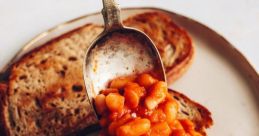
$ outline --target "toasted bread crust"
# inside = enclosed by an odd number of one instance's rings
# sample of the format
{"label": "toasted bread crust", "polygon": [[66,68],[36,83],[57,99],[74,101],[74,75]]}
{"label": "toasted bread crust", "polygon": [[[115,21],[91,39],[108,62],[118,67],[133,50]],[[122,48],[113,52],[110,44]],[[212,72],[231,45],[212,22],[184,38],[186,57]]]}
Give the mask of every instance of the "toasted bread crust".
{"label": "toasted bread crust", "polygon": [[[207,108],[200,104],[190,99],[190,98],[183,94],[178,91],[177,91],[170,89],[169,90],[169,91],[172,95],[179,103],[181,105],[185,104],[186,105],[185,106],[179,106],[181,107],[178,112],[182,113],[180,117],[179,115],[178,118],[184,118],[189,117],[187,118],[191,120],[195,123],[196,127],[196,130],[200,132],[204,135],[206,135],[206,133],[205,129],[210,127],[213,125],[213,121],[211,115],[211,113]],[[191,110],[187,109],[190,108],[191,108]],[[183,112],[187,112],[188,114],[185,113]],[[184,107],[187,105],[189,105],[186,107]]]}
{"label": "toasted bread crust", "polygon": [[138,14],[127,19],[122,22],[127,26],[136,28],[142,31],[148,35],[153,41],[157,47],[159,51],[163,61],[166,71],[168,83],[172,83],[182,75],[187,70],[191,63],[194,57],[194,47],[192,43],[191,39],[187,32],[175,24],[170,16],[163,12],[149,12]]}
{"label": "toasted bread crust", "polygon": [[7,83],[0,83],[0,135],[4,135],[3,136],[7,135],[6,127],[7,128],[5,125],[6,125],[4,118],[4,114],[5,108],[4,110],[6,103],[6,98],[5,100],[6,94],[6,93],[8,89]]}

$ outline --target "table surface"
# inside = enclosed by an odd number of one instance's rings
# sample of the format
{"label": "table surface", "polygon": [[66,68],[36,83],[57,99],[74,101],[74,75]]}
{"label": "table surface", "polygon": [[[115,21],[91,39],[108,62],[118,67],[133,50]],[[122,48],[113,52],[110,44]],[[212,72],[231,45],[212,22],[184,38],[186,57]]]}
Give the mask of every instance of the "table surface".
{"label": "table surface", "polygon": [[[215,1],[201,0],[132,0],[117,0],[121,7],[141,7],[145,6],[162,8],[168,10],[190,17],[204,24],[218,32],[223,36],[245,55],[259,73],[259,0],[219,0]],[[0,0],[0,38],[1,36],[0,45],[0,68],[11,59],[16,52],[28,41],[38,34],[52,27],[61,23],[83,15],[102,10],[102,5],[101,0],[96,1],[90,0],[28,0],[24,1],[18,0]]]}

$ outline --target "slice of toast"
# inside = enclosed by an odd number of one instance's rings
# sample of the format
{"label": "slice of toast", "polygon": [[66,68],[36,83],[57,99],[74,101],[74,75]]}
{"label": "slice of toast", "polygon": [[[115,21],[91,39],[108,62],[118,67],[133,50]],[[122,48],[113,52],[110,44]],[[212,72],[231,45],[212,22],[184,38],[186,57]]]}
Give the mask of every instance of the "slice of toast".
{"label": "slice of toast", "polygon": [[64,35],[57,39],[46,44],[23,57],[20,61],[13,65],[9,76],[8,89],[4,95],[6,96],[3,103],[3,121],[7,134],[12,136],[17,135],[62,135],[75,132],[85,128],[89,124],[97,121],[94,117],[93,111],[89,111],[90,107],[84,85],[82,70],[82,62],[87,47],[103,29],[102,27],[90,24],[79,29]]}
{"label": "slice of toast", "polygon": [[194,57],[194,47],[189,36],[186,31],[181,28],[175,24],[170,16],[163,12],[159,12],[148,12],[140,14],[135,15],[123,21],[124,25],[131,27],[136,28],[142,31],[148,35],[153,41],[157,47],[160,53],[164,65],[166,70],[167,78],[168,83],[171,83],[177,79],[187,70],[191,63]]}

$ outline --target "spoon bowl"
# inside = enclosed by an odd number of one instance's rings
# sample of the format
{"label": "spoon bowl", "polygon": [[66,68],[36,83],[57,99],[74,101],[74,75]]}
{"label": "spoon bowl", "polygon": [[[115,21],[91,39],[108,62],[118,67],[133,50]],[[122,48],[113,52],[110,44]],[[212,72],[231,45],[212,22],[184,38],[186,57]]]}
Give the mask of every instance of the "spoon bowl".
{"label": "spoon bowl", "polygon": [[117,6],[113,0],[103,0],[103,8],[102,12],[105,24],[105,28],[103,32],[94,40],[88,49],[85,56],[83,72],[84,74],[84,79],[88,97],[93,108],[94,103],[93,101],[96,95],[98,95],[101,90],[107,88],[111,80],[119,77],[126,76],[134,75],[142,73],[150,72],[155,74],[159,80],[166,81],[165,71],[162,62],[161,58],[158,51],[156,47],[152,41],[147,35],[140,31],[132,28],[126,27],[121,24],[120,17],[120,11]]}

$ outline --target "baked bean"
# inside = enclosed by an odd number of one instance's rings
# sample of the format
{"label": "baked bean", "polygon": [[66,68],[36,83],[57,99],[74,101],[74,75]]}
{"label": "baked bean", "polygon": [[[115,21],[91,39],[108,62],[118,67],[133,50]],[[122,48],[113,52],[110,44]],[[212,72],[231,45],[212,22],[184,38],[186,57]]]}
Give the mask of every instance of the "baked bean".
{"label": "baked bean", "polygon": [[160,81],[156,83],[150,88],[149,92],[150,91],[148,96],[146,97],[145,102],[146,107],[151,110],[156,108],[159,104],[165,100],[167,93],[168,92],[166,83],[162,81]]}
{"label": "baked bean", "polygon": [[168,123],[169,123],[173,122],[176,118],[178,109],[178,106],[176,102],[171,100],[172,101],[169,101],[165,102],[163,106],[164,108],[164,112],[166,115],[166,119]]}
{"label": "baked bean", "polygon": [[117,93],[111,93],[107,95],[105,99],[106,103],[107,106],[110,111],[115,112],[119,112],[123,109],[124,105],[125,98],[119,94]]}
{"label": "baked bean", "polygon": [[123,77],[112,80],[109,87],[111,88],[115,88],[120,89],[124,87],[128,82],[130,82],[134,81],[136,77],[134,76],[129,76],[127,77]]}
{"label": "baked bean", "polygon": [[166,122],[158,122],[160,123],[156,123],[152,125],[151,130],[150,136],[169,136],[171,134],[171,130],[169,126]]}
{"label": "baked bean", "polygon": [[103,91],[102,89],[101,94],[106,95],[108,95],[110,93],[119,93],[119,90],[115,88],[109,88],[104,90]]}
{"label": "baked bean", "polygon": [[116,121],[112,122],[109,126],[108,131],[110,135],[115,135],[115,133],[116,129],[126,123],[132,119],[131,115],[130,114],[126,114],[124,115],[119,119]]}
{"label": "baked bean", "polygon": [[153,123],[164,121],[166,120],[166,114],[164,113],[162,109],[156,109],[158,110],[154,110],[152,114],[150,115],[152,116],[149,116],[150,121]]}
{"label": "baked bean", "polygon": [[173,130],[181,129],[184,130],[184,129],[182,125],[179,120],[174,120],[173,122],[169,123],[170,128]]}
{"label": "baked bean", "polygon": [[107,109],[105,99],[105,95],[101,94],[100,94],[96,96],[95,99],[95,107],[97,111],[98,114],[100,115]]}
{"label": "baked bean", "polygon": [[133,91],[137,93],[139,97],[143,97],[146,93],[145,88],[138,85],[137,83],[130,82],[126,84],[124,90],[124,91],[129,90]]}
{"label": "baked bean", "polygon": [[159,81],[151,76],[152,75],[146,74],[141,74],[138,78],[137,76],[137,81],[141,87],[142,86],[145,87],[147,89],[151,86],[156,82]]}
{"label": "baked bean", "polygon": [[138,94],[134,91],[126,89],[125,88],[124,97],[125,95],[126,104],[131,108],[136,108],[138,106],[140,98]]}
{"label": "baked bean", "polygon": [[142,135],[146,133],[150,130],[151,124],[149,120],[147,119],[143,119],[137,118],[139,119],[134,119],[134,120],[127,123],[126,124],[119,127],[116,132],[117,136],[138,136]]}
{"label": "baked bean", "polygon": [[131,108],[136,108],[139,104],[140,98],[144,96],[145,94],[145,88],[139,86],[138,84],[129,82],[129,83],[126,84],[124,90],[124,95],[126,100],[126,104]]}

